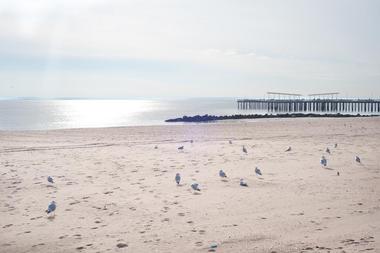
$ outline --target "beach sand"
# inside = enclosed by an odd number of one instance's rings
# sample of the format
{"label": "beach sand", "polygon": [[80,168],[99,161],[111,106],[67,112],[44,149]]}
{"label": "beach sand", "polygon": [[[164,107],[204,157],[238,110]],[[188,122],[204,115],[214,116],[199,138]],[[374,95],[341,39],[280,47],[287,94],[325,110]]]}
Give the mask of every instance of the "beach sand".
{"label": "beach sand", "polygon": [[[380,118],[307,119],[278,119],[247,121],[230,121],[221,123],[139,127],[12,132],[0,131],[0,252],[207,252],[211,249],[220,252],[380,252]],[[54,218],[48,218],[45,211],[51,200],[58,202]],[[202,190],[195,194],[189,185],[197,181]],[[320,164],[321,155],[326,155],[329,164],[324,169]],[[176,172],[181,173],[182,181],[178,187],[174,180]],[[223,181],[217,174],[221,168],[229,176]],[[262,177],[256,177],[254,170],[257,165],[262,171]],[[238,182],[243,177],[249,187],[241,187]],[[355,163],[355,155],[359,155],[363,163]],[[50,184],[46,178],[51,175],[56,183]],[[248,149],[247,155],[242,152],[243,144]],[[328,146],[332,154],[324,153]],[[285,152],[289,145],[293,149],[289,152]],[[183,145],[183,152],[176,149]]]}

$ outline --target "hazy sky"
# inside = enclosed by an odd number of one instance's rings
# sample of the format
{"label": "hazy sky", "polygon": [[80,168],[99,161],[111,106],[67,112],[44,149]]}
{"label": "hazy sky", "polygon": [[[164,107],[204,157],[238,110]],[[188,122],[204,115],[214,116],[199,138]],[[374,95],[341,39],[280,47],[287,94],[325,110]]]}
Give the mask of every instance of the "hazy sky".
{"label": "hazy sky", "polygon": [[0,97],[15,96],[59,97],[101,97],[118,98],[218,96],[229,97],[261,97],[268,91],[294,92],[303,94],[338,91],[344,96],[380,97],[380,0],[371,0],[216,0],[34,0],[0,0]]}

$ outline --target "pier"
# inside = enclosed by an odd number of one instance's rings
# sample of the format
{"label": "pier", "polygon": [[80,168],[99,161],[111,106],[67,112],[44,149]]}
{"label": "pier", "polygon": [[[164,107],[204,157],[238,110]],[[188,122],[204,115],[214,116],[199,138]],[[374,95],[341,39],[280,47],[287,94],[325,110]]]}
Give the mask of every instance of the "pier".
{"label": "pier", "polygon": [[267,95],[278,96],[273,98],[259,99],[241,99],[237,100],[238,110],[260,110],[277,113],[300,112],[312,112],[335,113],[362,113],[371,114],[380,112],[380,99],[342,99],[337,97],[338,93],[331,93],[311,94],[306,98],[299,94],[268,92]]}

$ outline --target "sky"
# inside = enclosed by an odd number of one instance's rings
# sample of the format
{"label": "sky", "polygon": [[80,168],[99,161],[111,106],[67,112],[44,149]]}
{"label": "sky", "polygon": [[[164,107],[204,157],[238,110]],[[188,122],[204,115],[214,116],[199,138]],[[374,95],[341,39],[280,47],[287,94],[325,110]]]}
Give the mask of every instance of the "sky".
{"label": "sky", "polygon": [[339,92],[341,97],[351,97],[380,98],[380,1],[376,0],[172,0],[16,0],[0,0],[0,97],[38,97],[45,98],[68,97],[111,98],[245,97],[263,97],[269,91],[308,94],[312,93]]}

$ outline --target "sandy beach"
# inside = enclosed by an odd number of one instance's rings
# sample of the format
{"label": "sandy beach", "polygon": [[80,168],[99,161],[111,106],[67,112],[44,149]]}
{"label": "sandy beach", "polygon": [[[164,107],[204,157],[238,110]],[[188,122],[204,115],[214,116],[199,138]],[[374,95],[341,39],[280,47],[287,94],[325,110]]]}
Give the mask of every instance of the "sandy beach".
{"label": "sandy beach", "polygon": [[[111,128],[38,131],[0,131],[0,252],[221,252],[380,252],[380,118],[326,119],[270,119],[250,121],[228,121],[223,123]],[[52,199],[58,203],[55,215],[50,219],[45,211]],[[174,181],[175,173],[180,173],[183,179],[178,187]],[[326,156],[328,163],[326,169],[320,165],[321,155]],[[194,192],[190,186],[194,182],[198,182],[201,192]],[[248,183],[248,187],[242,187],[238,184],[241,177]],[[228,177],[223,179],[217,174],[222,168]],[[255,175],[255,166],[261,168],[262,176]],[[48,175],[54,178],[54,185],[46,181]],[[361,164],[355,161],[356,154],[361,158]],[[248,154],[241,152],[244,144]],[[328,146],[332,154],[324,152]],[[184,151],[178,150],[178,146],[184,146]],[[292,151],[284,152],[291,145]]]}

